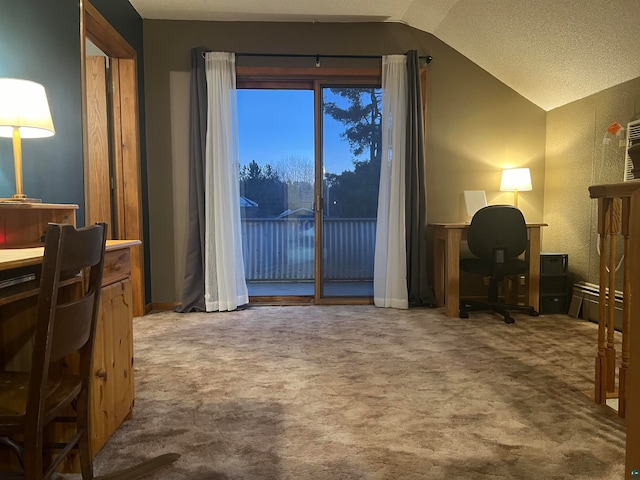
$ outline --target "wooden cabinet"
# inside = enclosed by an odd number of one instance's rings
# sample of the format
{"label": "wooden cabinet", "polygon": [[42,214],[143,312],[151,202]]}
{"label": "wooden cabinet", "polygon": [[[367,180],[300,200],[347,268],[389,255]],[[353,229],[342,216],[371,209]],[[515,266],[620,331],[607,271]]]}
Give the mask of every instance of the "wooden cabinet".
{"label": "wooden cabinet", "polygon": [[96,333],[91,401],[92,450],[95,455],[121,423],[131,415],[134,401],[132,309],[132,295],[130,249],[127,247],[106,251],[101,295],[100,312]]}

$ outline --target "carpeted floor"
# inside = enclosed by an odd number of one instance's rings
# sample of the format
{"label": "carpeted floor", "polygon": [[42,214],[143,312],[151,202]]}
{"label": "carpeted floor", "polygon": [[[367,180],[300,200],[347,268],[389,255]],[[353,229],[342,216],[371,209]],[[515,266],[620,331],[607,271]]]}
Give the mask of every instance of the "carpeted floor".
{"label": "carpeted floor", "polygon": [[99,453],[94,464],[98,475],[165,452],[180,452],[181,458],[174,464],[152,475],[149,479],[271,479],[310,480],[357,479],[623,479],[625,431],[622,421],[607,408],[594,404],[583,392],[592,389],[597,328],[594,324],[566,316],[517,317],[513,326],[490,314],[473,314],[470,319],[445,318],[441,310],[419,309],[404,311],[363,306],[301,306],[297,307],[254,307],[236,312],[208,314],[157,313],[134,319],[136,400],[133,419],[126,422]]}

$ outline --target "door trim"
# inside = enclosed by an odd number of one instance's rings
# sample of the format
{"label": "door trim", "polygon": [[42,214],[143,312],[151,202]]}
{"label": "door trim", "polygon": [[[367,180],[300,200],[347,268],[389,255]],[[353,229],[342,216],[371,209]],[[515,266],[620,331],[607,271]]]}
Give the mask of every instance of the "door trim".
{"label": "door trim", "polygon": [[[90,224],[97,220],[90,217],[91,201],[104,193],[92,192],[89,180],[92,167],[89,160],[86,70],[86,50],[85,43],[88,38],[109,57],[114,65],[114,83],[118,90],[118,105],[110,105],[112,112],[112,126],[114,132],[115,172],[113,189],[116,197],[114,214],[118,220],[113,239],[128,239],[143,240],[141,188],[141,177],[137,69],[137,52],[113,27],[88,0],[80,0],[80,35],[82,106],[85,224]],[[133,309],[134,316],[144,315],[145,307],[143,255],[142,245],[131,248]]]}

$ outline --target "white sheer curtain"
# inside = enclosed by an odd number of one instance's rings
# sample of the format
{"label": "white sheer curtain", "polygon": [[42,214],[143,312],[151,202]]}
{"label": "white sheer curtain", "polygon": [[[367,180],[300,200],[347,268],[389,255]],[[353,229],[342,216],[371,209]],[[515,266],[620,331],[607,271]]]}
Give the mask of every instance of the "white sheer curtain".
{"label": "white sheer curtain", "polygon": [[237,119],[235,57],[234,53],[218,52],[206,52],[205,57],[208,107],[205,161],[205,298],[206,311],[230,311],[248,302],[248,293],[244,273],[240,227],[239,184],[239,168],[237,146]]}
{"label": "white sheer curtain", "polygon": [[405,205],[405,167],[407,100],[407,78],[406,55],[389,55],[382,57],[382,156],[377,219],[374,270],[374,302],[377,307],[408,308],[406,252]]}

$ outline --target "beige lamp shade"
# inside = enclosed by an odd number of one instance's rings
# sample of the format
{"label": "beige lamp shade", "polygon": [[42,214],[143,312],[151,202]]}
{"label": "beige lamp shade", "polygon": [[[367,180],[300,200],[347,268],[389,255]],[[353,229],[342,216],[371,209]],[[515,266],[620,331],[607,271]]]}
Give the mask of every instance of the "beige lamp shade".
{"label": "beige lamp shade", "polygon": [[55,132],[44,87],[40,84],[26,80],[7,78],[0,78],[0,137],[13,137],[15,128],[19,128],[20,138],[40,138],[52,136]]}
{"label": "beige lamp shade", "polygon": [[0,78],[0,137],[13,138],[13,146],[16,193],[10,198],[0,200],[5,201],[36,202],[40,200],[28,198],[23,192],[22,163],[22,151],[21,142],[22,138],[40,138],[53,136],[55,132],[44,87],[37,83],[26,80],[7,78]]}
{"label": "beige lamp shade", "polygon": [[514,205],[518,207],[518,191],[532,191],[532,186],[531,177],[529,168],[515,168],[511,169],[507,169],[503,170],[501,180],[500,191],[514,191]]}
{"label": "beige lamp shade", "polygon": [[503,170],[501,180],[500,191],[532,191],[532,186],[531,177],[529,168],[515,168],[513,169],[507,169]]}

